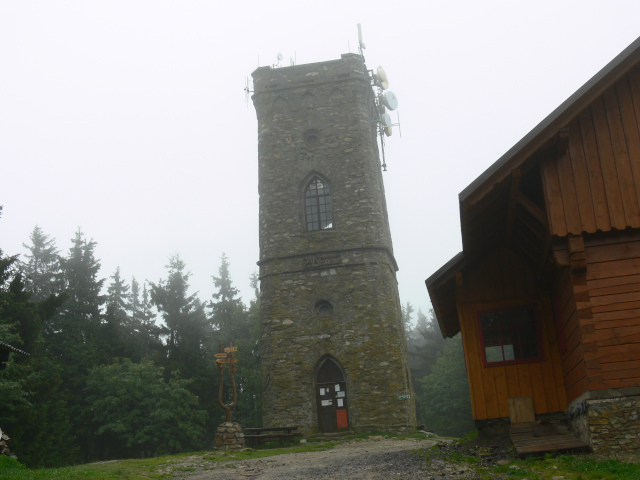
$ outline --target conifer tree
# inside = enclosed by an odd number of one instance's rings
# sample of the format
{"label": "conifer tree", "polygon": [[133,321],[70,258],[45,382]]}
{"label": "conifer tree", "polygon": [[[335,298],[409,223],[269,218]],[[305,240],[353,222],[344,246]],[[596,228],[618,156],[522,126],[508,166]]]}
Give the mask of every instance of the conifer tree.
{"label": "conifer tree", "polygon": [[[212,323],[216,329],[215,336],[219,344],[227,345],[231,342],[238,347],[238,371],[235,375],[236,387],[238,394],[238,402],[234,412],[235,418],[245,426],[261,426],[261,377],[259,347],[259,300],[257,296],[252,302],[248,311],[241,299],[237,297],[239,291],[234,287],[230,274],[228,257],[223,253],[221,257],[221,264],[218,271],[218,276],[212,276],[217,291],[212,296],[212,300],[209,305]],[[252,280],[252,286],[257,295],[258,278],[254,273]],[[217,409],[218,420],[222,421],[223,416],[222,409]]]}
{"label": "conifer tree", "polygon": [[129,357],[135,340],[129,315],[130,306],[129,301],[129,287],[123,280],[120,275],[120,269],[118,266],[111,278],[112,280],[107,289],[105,319],[104,323],[101,328],[101,347],[103,351],[102,359],[102,363],[110,363],[114,357]]}
{"label": "conifer tree", "polygon": [[63,281],[63,277],[60,265],[60,256],[55,244],[55,241],[45,234],[40,227],[36,225],[33,230],[30,236],[30,244],[23,243],[23,245],[29,252],[26,256],[26,261],[19,263],[24,275],[25,285],[26,289],[32,292],[32,296],[31,300],[35,302],[44,300],[52,294],[61,292],[64,288]]}
{"label": "conifer tree", "polygon": [[26,352],[29,356],[11,354],[8,364],[0,373],[0,427],[12,437],[11,448],[19,457],[20,461],[30,466],[56,466],[72,463],[75,459],[74,437],[71,431],[71,423],[65,412],[67,406],[58,394],[58,366],[45,356],[41,334],[43,323],[52,316],[63,301],[63,297],[52,295],[42,300],[34,301],[35,296],[29,289],[17,267],[17,257],[4,257],[0,249],[0,340]]}
{"label": "conifer tree", "polygon": [[172,256],[167,266],[168,276],[166,280],[162,280],[157,284],[151,283],[150,295],[151,303],[159,310],[168,332],[167,345],[169,358],[173,357],[182,352],[182,354],[200,352],[204,341],[210,335],[210,324],[204,312],[204,306],[197,297],[197,293],[188,295],[190,273],[185,271],[185,265],[178,255]]}

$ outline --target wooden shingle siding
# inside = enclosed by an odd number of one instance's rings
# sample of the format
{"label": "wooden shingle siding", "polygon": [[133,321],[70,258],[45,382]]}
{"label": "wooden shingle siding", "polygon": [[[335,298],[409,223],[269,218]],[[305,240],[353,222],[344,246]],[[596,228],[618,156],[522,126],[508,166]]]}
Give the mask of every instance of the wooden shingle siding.
{"label": "wooden shingle siding", "polygon": [[[465,354],[465,359],[470,385],[473,415],[476,420],[509,417],[508,398],[523,397],[533,397],[535,414],[563,411],[566,407],[567,402],[549,291],[539,291],[539,286],[528,266],[513,252],[502,250],[490,255],[483,261],[466,271],[456,294]],[[540,320],[543,361],[484,367],[482,360],[482,345],[478,328],[478,316],[480,312],[492,309],[532,305]]]}
{"label": "wooden shingle siding", "polygon": [[569,147],[565,155],[559,158],[550,158],[542,163],[542,174],[551,234],[561,237],[571,234],[576,235],[640,227],[640,115],[640,72],[630,72],[595,100],[573,120],[569,124]]}

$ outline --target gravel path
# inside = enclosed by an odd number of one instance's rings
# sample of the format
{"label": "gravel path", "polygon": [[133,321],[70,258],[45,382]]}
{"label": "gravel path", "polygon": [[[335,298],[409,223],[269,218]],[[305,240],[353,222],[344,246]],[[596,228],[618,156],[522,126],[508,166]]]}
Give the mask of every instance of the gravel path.
{"label": "gravel path", "polygon": [[326,451],[285,454],[258,459],[224,462],[211,462],[206,459],[210,454],[190,458],[172,472],[185,480],[233,480],[248,479],[271,480],[313,479],[333,480],[344,479],[389,480],[399,479],[406,480],[472,479],[477,478],[467,467],[433,458],[429,463],[424,457],[414,452],[425,450],[437,443],[442,443],[443,439],[411,439],[397,440],[373,437],[367,440],[346,442]]}

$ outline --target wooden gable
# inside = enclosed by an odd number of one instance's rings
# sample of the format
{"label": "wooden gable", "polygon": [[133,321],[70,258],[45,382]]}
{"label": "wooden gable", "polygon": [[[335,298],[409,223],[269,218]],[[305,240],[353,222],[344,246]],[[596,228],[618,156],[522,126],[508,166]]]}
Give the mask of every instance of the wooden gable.
{"label": "wooden gable", "polygon": [[[561,410],[570,402],[596,391],[640,387],[640,199],[640,37],[464,190],[459,196],[463,251],[425,281],[444,337],[451,337],[462,331],[475,420],[509,416],[508,398],[533,396],[536,414]],[[543,361],[497,366],[482,360],[487,347],[479,333],[478,312],[483,309],[526,302],[534,303],[542,321],[541,345],[549,354]]]}
{"label": "wooden gable", "polygon": [[640,71],[637,66],[596,99],[568,124],[569,140],[567,153],[558,159],[549,158],[542,162],[546,201],[551,235],[562,237],[571,234],[576,235],[640,227],[640,96]]}

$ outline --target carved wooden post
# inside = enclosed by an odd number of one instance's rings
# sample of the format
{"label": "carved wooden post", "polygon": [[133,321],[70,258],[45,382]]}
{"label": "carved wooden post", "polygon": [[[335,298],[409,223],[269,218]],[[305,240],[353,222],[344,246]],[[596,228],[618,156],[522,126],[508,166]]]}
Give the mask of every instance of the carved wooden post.
{"label": "carved wooden post", "polygon": [[[216,433],[214,441],[215,448],[224,450],[241,449],[245,447],[245,441],[241,426],[237,423],[231,421],[231,409],[237,404],[237,392],[235,383],[234,374],[237,370],[235,366],[237,361],[234,354],[238,349],[231,344],[223,350],[222,344],[219,345],[219,353],[215,354],[216,359],[215,363],[219,367],[220,375],[220,380],[218,400],[226,414],[226,421],[219,426]],[[222,400],[224,380],[224,365],[228,365],[229,369],[231,385],[233,393],[233,399],[231,403],[225,404]]]}
{"label": "carved wooden post", "polygon": [[[222,344],[219,344],[219,352],[216,356],[216,365],[218,365],[220,373],[220,378],[219,393],[218,397],[219,403],[226,412],[226,422],[231,422],[231,409],[237,404],[237,394],[234,376],[234,374],[237,370],[235,367],[236,359],[234,353],[238,349],[230,343],[230,346],[223,349]],[[229,365],[230,378],[233,394],[233,399],[231,403],[227,404],[224,403],[222,398],[223,392],[224,375],[223,375],[225,363]]]}

